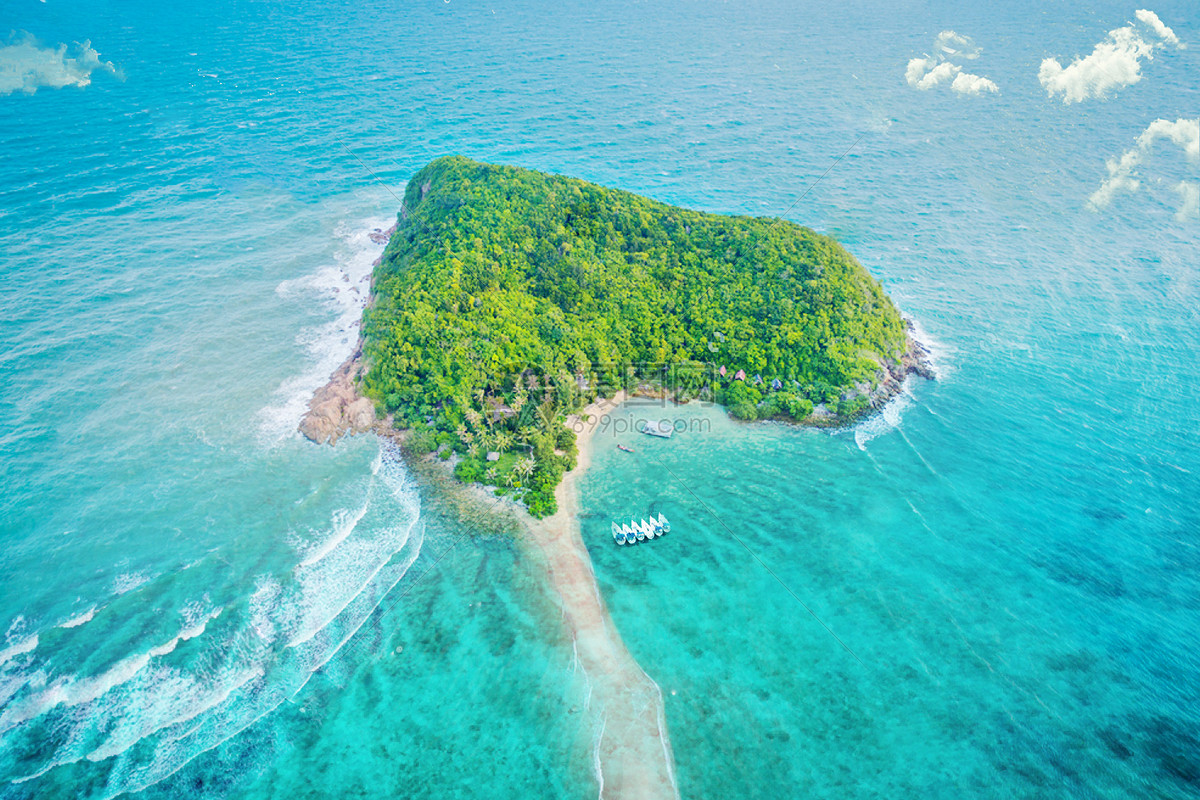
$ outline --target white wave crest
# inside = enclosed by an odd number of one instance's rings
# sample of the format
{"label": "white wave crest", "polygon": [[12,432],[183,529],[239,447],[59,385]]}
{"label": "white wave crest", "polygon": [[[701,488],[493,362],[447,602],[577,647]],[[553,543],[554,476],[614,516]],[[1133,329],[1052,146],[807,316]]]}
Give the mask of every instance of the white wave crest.
{"label": "white wave crest", "polygon": [[933,336],[914,318],[908,318],[912,325],[912,338],[924,346],[927,352],[927,362],[936,380],[941,382],[946,380],[954,374],[953,357],[954,349]]}
{"label": "white wave crest", "polygon": [[[215,609],[206,596],[182,608],[177,635],[122,659],[93,677],[68,675],[47,681],[43,672],[31,670],[19,675],[0,674],[0,690],[14,699],[0,715],[0,745],[32,769],[21,780],[30,782],[36,796],[38,778],[60,765],[117,758],[106,785],[88,796],[105,798],[135,792],[169,777],[197,756],[234,737],[299,692],[317,671],[346,647],[418,559],[423,541],[418,494],[399,457],[382,447],[363,488],[365,512],[349,515],[360,519],[348,533],[330,532],[339,539],[321,558],[297,565],[288,575],[260,575],[241,601],[229,599]],[[38,716],[38,724],[59,732],[51,750],[25,726]],[[20,619],[9,632],[9,642],[22,635],[25,624]],[[185,656],[177,652],[184,641],[196,642]],[[219,631],[210,622],[222,616]]]}
{"label": "white wave crest", "polygon": [[151,647],[147,651],[126,657],[98,675],[85,677],[65,677],[53,682],[48,688],[28,696],[0,714],[0,732],[5,732],[22,723],[46,713],[58,705],[72,707],[92,703],[116,687],[129,682],[155,658],[171,653],[179,643],[197,637],[203,633],[208,622],[220,615],[222,609],[217,609],[197,622],[187,621],[184,628],[175,636],[163,644]]}
{"label": "white wave crest", "polygon": [[225,702],[236,691],[252,681],[262,677],[264,673],[261,665],[254,665],[223,680],[213,689],[207,689],[207,682],[177,677],[173,680],[162,681],[157,684],[160,695],[170,698],[169,705],[177,711],[163,719],[153,716],[139,715],[121,718],[122,725],[99,746],[86,755],[87,759],[94,762],[120,755],[141,740],[161,730],[188,722]]}
{"label": "white wave crest", "polygon": [[58,627],[66,629],[75,628],[80,626],[92,620],[97,612],[97,606],[92,606],[85,611],[60,623]]}
{"label": "white wave crest", "polygon": [[[292,573],[305,598],[320,598],[321,602],[301,607],[298,622],[286,646],[293,648],[308,641],[317,633],[322,630],[371,584],[386,564],[409,543],[410,536],[421,536],[415,488],[398,460],[389,460],[380,467],[378,475],[373,477],[368,497],[376,491],[382,491],[395,498],[407,498],[412,515],[400,524],[376,529],[371,537],[351,536],[353,527],[338,539],[336,546],[316,559],[304,559]],[[419,553],[420,544],[410,550],[408,563],[403,566],[405,572]],[[366,513],[365,505],[354,524]]]}
{"label": "white wave crest", "polygon": [[353,352],[358,340],[362,312],[367,302],[372,265],[384,248],[369,238],[375,230],[389,226],[392,221],[375,218],[341,226],[335,231],[341,242],[333,264],[324,266],[311,275],[282,282],[275,291],[281,296],[314,295],[337,316],[329,322],[303,330],[296,339],[309,355],[310,362],[303,372],[284,381],[275,392],[275,401],[260,411],[260,436],[265,442],[273,444],[293,435],[312,395]]}
{"label": "white wave crest", "polygon": [[879,413],[872,416],[855,426],[854,431],[855,442],[859,449],[865,451],[867,443],[881,435],[899,427],[904,412],[912,403],[911,397],[907,391],[907,385],[910,378],[905,381],[905,387],[901,392],[890,399]]}
{"label": "white wave crest", "polygon": [[0,651],[0,665],[4,664],[8,661],[16,656],[33,651],[39,645],[39,637],[35,634],[17,642],[7,647]]}
{"label": "white wave crest", "polygon": [[150,581],[151,577],[141,573],[130,572],[118,575],[113,584],[112,590],[115,595],[122,595],[134,591]]}

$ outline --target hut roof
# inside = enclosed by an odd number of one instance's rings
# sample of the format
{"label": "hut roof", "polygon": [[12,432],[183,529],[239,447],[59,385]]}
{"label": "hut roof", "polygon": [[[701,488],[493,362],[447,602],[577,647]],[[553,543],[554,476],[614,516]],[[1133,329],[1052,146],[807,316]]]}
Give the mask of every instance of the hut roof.
{"label": "hut roof", "polygon": [[488,407],[487,412],[492,419],[494,420],[511,416],[516,415],[516,411],[507,405],[500,399],[493,396],[489,396],[486,401]]}

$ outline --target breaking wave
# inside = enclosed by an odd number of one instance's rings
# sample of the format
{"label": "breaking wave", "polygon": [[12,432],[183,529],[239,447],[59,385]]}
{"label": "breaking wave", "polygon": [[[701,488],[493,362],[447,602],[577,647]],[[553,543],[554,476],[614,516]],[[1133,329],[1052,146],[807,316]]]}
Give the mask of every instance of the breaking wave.
{"label": "breaking wave", "polygon": [[912,403],[911,396],[908,392],[908,385],[910,378],[905,381],[905,385],[901,392],[890,399],[878,413],[868,418],[854,427],[854,440],[860,450],[866,450],[867,443],[881,435],[899,427],[904,412]]}
{"label": "breaking wave", "polygon": [[333,263],[322,267],[310,275],[282,282],[275,290],[282,297],[316,295],[335,316],[331,321],[302,330],[296,340],[310,356],[309,366],[301,373],[285,380],[276,390],[274,401],[260,412],[260,438],[269,443],[276,443],[294,433],[312,395],[353,352],[358,340],[361,315],[368,299],[370,278],[374,262],[382,252],[384,246],[371,240],[373,231],[392,225],[392,220],[377,218],[340,226],[335,233],[340,241]]}
{"label": "breaking wave", "polygon": [[[225,742],[291,698],[354,637],[419,556],[423,540],[418,494],[397,453],[383,450],[356,493],[359,501],[335,513],[328,530],[313,537],[322,543],[307,551],[299,546],[289,569],[259,574],[240,599],[215,607],[204,596],[181,607],[175,635],[152,640],[95,672],[64,673],[50,657],[11,661],[0,668],[0,763],[12,789],[38,797],[69,791],[86,798],[109,798],[148,787],[174,774],[196,756]],[[80,763],[101,771],[81,794],[71,787]],[[26,636],[0,653],[6,659],[36,650],[37,636]],[[82,623],[90,611],[68,621]]]}
{"label": "breaking wave", "polygon": [[95,605],[85,611],[60,623],[58,627],[66,629],[75,628],[80,626],[92,620],[96,614],[97,608]]}

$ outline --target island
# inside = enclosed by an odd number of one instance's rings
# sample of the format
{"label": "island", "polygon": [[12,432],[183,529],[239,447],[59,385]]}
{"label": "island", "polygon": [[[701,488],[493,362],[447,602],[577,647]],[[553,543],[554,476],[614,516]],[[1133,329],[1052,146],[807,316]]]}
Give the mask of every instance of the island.
{"label": "island", "polygon": [[723,405],[734,418],[829,426],[845,424],[885,404],[911,372],[931,377],[926,352],[876,280],[836,240],[782,219],[719,215],[689,210],[580,180],[455,156],[436,159],[411,178],[394,229],[376,234],[388,242],[375,267],[358,348],[313,397],[299,430],[312,441],[334,443],[344,434],[371,430],[398,443],[416,477],[443,507],[472,503],[482,511],[463,523],[472,530],[484,519],[505,517],[525,533],[520,540],[538,554],[562,605],[565,629],[589,681],[591,718],[580,723],[594,734],[594,760],[601,798],[678,798],[661,690],[627,650],[603,602],[578,524],[576,480],[587,466],[593,422],[632,395],[649,394],[680,403],[703,398]]}
{"label": "island", "polygon": [[[781,419],[803,424],[840,425],[882,405],[910,371],[925,372],[923,353],[879,283],[834,239],[783,219],[712,214],[680,208],[578,179],[451,156],[432,161],[410,180],[396,227],[373,274],[371,303],[363,314],[363,340],[354,389],[411,435],[410,447],[454,460],[456,477],[465,482],[486,484],[521,501],[535,518],[556,511],[555,488],[576,461],[575,433],[561,424],[566,415],[615,392],[657,391],[679,403],[701,397],[722,404],[739,420]],[[366,403],[359,402],[350,416],[370,419]]]}

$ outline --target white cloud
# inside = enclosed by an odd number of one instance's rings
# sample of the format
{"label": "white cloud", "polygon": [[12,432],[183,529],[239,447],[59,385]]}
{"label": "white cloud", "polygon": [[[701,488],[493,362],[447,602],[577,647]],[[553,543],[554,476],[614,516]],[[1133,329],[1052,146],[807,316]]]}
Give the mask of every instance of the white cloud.
{"label": "white cloud", "polygon": [[1173,30],[1166,26],[1154,12],[1144,9],[1136,10],[1136,15],[1137,19],[1149,27],[1156,35],[1167,43],[1181,49],[1183,46]]}
{"label": "white cloud", "polygon": [[919,84],[927,72],[931,71],[938,62],[933,58],[925,58],[917,57],[910,60],[907,66],[905,78],[907,83],[915,88],[920,88]]}
{"label": "white cloud", "polygon": [[931,69],[914,84],[917,89],[924,90],[929,90],[940,84],[952,79],[957,75],[961,73],[961,69],[957,66],[948,62],[944,62]]}
{"label": "white cloud", "polygon": [[973,59],[978,58],[981,50],[970,38],[959,34],[953,31],[948,30],[941,32],[935,40],[934,49],[942,58]]}
{"label": "white cloud", "polygon": [[1141,80],[1141,65],[1143,60],[1153,60],[1154,51],[1167,45],[1183,48],[1176,34],[1151,11],[1143,9],[1136,12],[1136,22],[1109,32],[1106,39],[1096,44],[1091,54],[1085,57],[1076,57],[1066,68],[1055,58],[1044,59],[1039,69],[1038,78],[1050,98],[1061,94],[1065,105],[1095,97],[1104,97],[1114,90],[1134,84]]}
{"label": "white cloud", "polygon": [[978,95],[984,92],[998,92],[998,87],[992,80],[964,71],[956,61],[978,59],[981,50],[970,38],[948,30],[940,33],[934,41],[933,55],[912,58],[907,65],[905,75],[906,82],[915,89],[926,91],[944,83],[949,83],[951,89],[960,94]]}
{"label": "white cloud", "polygon": [[62,88],[68,86],[84,87],[90,84],[93,71],[98,70],[116,73],[113,63],[100,61],[98,52],[91,47],[90,42],[76,43],[69,48],[65,43],[53,48],[40,46],[30,34],[24,33],[18,37],[14,37],[9,44],[0,46],[0,96],[18,92],[33,94],[40,88]]}
{"label": "white cloud", "polygon": [[[1094,210],[1099,210],[1108,206],[1116,195],[1124,191],[1133,193],[1141,186],[1136,172],[1149,155],[1156,141],[1164,139],[1180,147],[1189,161],[1200,164],[1200,118],[1194,119],[1179,119],[1173,122],[1161,118],[1152,123],[1138,137],[1133,148],[1125,152],[1119,158],[1107,160],[1106,165],[1109,175],[1097,190],[1089,197],[1088,206]],[[1200,205],[1200,184],[1184,180],[1174,188],[1182,196],[1183,204],[1178,213],[1180,219],[1196,215]]]}
{"label": "white cloud", "polygon": [[986,91],[994,93],[998,92],[998,85],[990,80],[981,76],[963,72],[956,76],[951,86],[954,91],[963,94],[978,95]]}
{"label": "white cloud", "polygon": [[1200,183],[1192,181],[1182,181],[1173,188],[1182,196],[1182,205],[1175,216],[1181,221],[1200,218]]}

